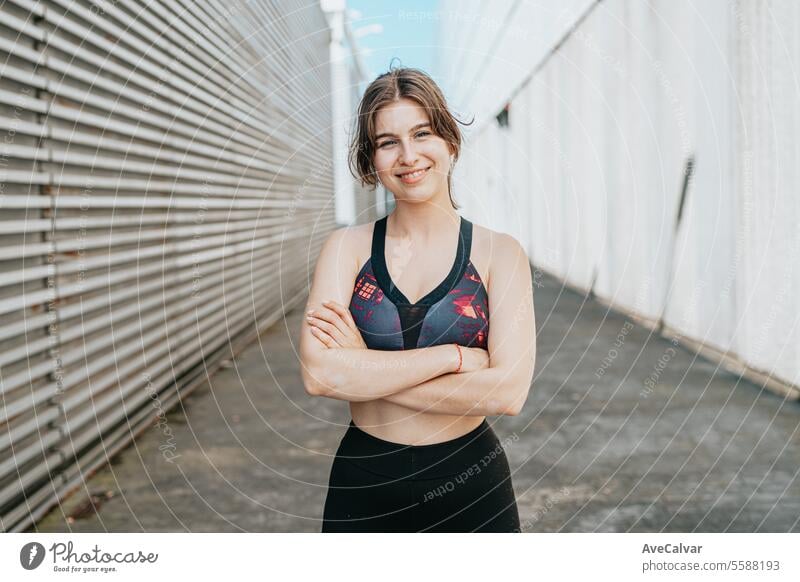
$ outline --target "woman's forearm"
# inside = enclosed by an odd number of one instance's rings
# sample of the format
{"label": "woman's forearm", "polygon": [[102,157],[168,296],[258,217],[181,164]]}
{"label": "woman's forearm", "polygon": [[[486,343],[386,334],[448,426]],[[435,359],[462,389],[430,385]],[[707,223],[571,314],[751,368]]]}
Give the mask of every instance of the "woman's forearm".
{"label": "woman's forearm", "polygon": [[315,394],[341,400],[357,402],[379,399],[428,381],[456,370],[459,360],[458,350],[452,345],[446,344],[423,348],[407,350],[381,350],[346,348],[332,348],[319,352],[312,370],[303,371],[306,375],[313,376]]}
{"label": "woman's forearm", "polygon": [[516,386],[516,377],[510,377],[507,370],[492,367],[459,374],[449,373],[387,396],[382,399],[422,412],[466,416],[484,416],[513,415],[523,402],[516,402],[528,389]]}

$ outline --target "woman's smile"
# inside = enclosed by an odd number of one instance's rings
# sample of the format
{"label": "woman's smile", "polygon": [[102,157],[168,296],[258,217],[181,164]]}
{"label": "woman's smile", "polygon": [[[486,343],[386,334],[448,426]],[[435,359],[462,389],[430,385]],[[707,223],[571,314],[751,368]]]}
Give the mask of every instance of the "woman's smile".
{"label": "woman's smile", "polygon": [[398,175],[402,183],[408,185],[412,185],[417,183],[424,179],[431,167],[428,167],[420,170]]}

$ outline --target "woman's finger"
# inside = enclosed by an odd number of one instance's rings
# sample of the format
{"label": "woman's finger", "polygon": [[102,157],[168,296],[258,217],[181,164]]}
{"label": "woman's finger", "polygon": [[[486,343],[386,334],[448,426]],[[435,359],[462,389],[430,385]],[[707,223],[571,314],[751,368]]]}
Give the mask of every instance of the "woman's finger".
{"label": "woman's finger", "polygon": [[339,303],[331,300],[329,301],[324,301],[323,304],[324,305],[335,312],[352,330],[357,330],[357,327],[350,311]]}
{"label": "woman's finger", "polygon": [[339,345],[334,338],[324,331],[313,325],[310,325],[311,333],[328,348],[339,347]]}
{"label": "woman's finger", "polygon": [[[343,320],[337,312],[328,307],[324,306],[322,308],[311,310],[311,315],[306,316],[310,318],[315,318],[333,327],[337,328],[339,336],[337,338],[336,333],[321,324],[320,326],[326,331],[338,339],[341,339],[349,333],[349,326],[346,321]],[[313,321],[309,318],[309,322]]]}
{"label": "woman's finger", "polygon": [[[311,311],[312,316],[308,316],[310,323],[318,325],[334,337],[340,347],[363,348],[367,348],[362,335],[349,313],[342,305],[335,302],[323,302],[323,307]],[[351,323],[341,317],[344,314]]]}
{"label": "woman's finger", "polygon": [[315,326],[325,332],[335,340],[339,345],[344,345],[347,332],[347,329],[342,330],[340,326],[344,327],[345,326],[344,322],[339,321],[337,325],[329,320],[337,320],[339,316],[335,315],[326,319],[322,318],[317,312],[312,316],[307,316],[307,320],[310,325]]}
{"label": "woman's finger", "polygon": [[335,313],[344,323],[348,329],[348,346],[357,348],[366,349],[367,347],[362,335],[361,331],[355,321],[349,308],[335,301],[332,300],[328,301],[324,301],[323,305],[327,307]]}

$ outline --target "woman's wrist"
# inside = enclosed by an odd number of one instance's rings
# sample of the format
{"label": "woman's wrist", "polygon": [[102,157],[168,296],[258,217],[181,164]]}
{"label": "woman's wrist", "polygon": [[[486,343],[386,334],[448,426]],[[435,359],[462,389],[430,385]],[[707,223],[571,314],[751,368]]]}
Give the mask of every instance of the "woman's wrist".
{"label": "woman's wrist", "polygon": [[435,346],[435,349],[440,350],[447,363],[443,373],[455,373],[459,368],[459,356],[458,351],[454,348],[454,344],[446,343],[448,344],[442,344]]}
{"label": "woman's wrist", "polygon": [[457,353],[456,358],[457,356],[457,365],[453,373],[460,373],[463,363],[463,354],[460,345],[454,343],[453,346],[455,346]]}

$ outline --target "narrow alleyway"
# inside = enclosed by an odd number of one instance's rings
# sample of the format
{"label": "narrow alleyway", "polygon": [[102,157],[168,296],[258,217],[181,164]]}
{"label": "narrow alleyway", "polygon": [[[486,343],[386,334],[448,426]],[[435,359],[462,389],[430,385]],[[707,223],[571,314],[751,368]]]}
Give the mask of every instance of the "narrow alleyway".
{"label": "narrow alleyway", "polygon": [[[509,456],[522,522],[526,531],[709,531],[800,532],[800,434],[800,404],[759,388],[581,296],[537,272],[535,295],[538,353],[534,386],[521,415],[490,419]],[[240,355],[234,366],[219,372],[174,410],[88,480],[88,489],[78,490],[29,531],[226,531],[319,532],[329,467],[350,415],[344,402],[306,396],[300,380],[297,352],[302,303]],[[102,499],[97,511],[85,510],[89,493]],[[66,517],[83,507],[79,517],[67,524]]]}

